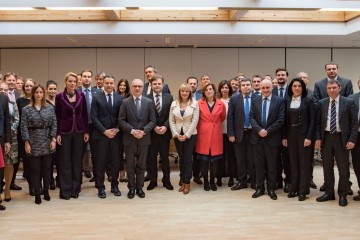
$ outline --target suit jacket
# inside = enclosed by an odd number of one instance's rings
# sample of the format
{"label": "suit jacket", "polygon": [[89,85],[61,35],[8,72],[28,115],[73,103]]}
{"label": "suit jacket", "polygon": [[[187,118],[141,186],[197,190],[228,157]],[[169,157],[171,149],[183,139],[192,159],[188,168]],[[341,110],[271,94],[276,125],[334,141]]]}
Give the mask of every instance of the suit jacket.
{"label": "suit jacket", "polygon": [[348,97],[348,98],[353,100],[355,104],[357,112],[358,113],[359,113],[359,109],[360,105],[359,107],[360,92],[353,94]]}
{"label": "suit jacket", "polygon": [[307,97],[312,100],[313,100],[313,90],[312,90],[308,88],[307,89]]}
{"label": "suit jacket", "polygon": [[182,117],[180,110],[182,110],[181,109],[177,101],[178,100],[176,100],[172,102],[170,109],[169,122],[173,138],[174,137],[181,134],[181,131],[183,131],[185,136],[186,134],[187,138],[189,138],[193,135],[197,135],[197,130],[196,128],[198,123],[199,117],[199,111],[198,102],[194,101],[191,105],[187,106],[183,115]]}
{"label": "suit jacket", "polygon": [[[285,106],[284,99],[274,95],[272,95],[271,98],[268,115],[267,121],[267,125],[265,129],[268,134],[265,138],[270,145],[275,147],[281,145],[281,133],[280,129],[284,126],[285,112]],[[251,106],[250,117],[250,121],[253,130],[250,141],[253,144],[257,144],[260,137],[258,133],[263,129],[261,125],[262,119],[262,97],[253,99]]]}
{"label": "suit jacket", "polygon": [[215,156],[223,154],[223,144],[222,123],[226,117],[226,110],[225,105],[220,99],[216,99],[216,101],[214,104],[212,112],[210,112],[208,105],[206,100],[202,99],[198,101],[199,109],[200,114],[197,128],[198,134],[197,143],[196,141],[195,151],[200,154],[208,155],[210,150],[211,156]]}
{"label": "suit jacket", "polygon": [[[114,92],[112,97],[113,103],[111,108],[108,106],[107,101],[106,92],[98,93],[93,96],[91,107],[91,117],[94,128],[93,137],[94,139],[98,139],[102,135],[105,130],[118,127],[118,118],[119,114],[120,106],[122,102],[123,98],[122,96]],[[121,135],[119,131],[117,135]]]}
{"label": "suit jacket", "polygon": [[[100,93],[104,91],[100,90],[99,90],[95,87],[91,87],[90,90],[91,88],[91,92],[92,100],[93,98],[96,94],[97,93],[99,92]],[[91,124],[91,118],[90,114],[91,110],[91,106],[92,102],[90,104],[90,109],[87,109],[88,116],[88,120],[90,121]],[[82,87],[78,87],[77,90],[77,91],[82,92],[83,92],[82,89]],[[85,96],[85,91],[84,94]]]}
{"label": "suit jacket", "polygon": [[[325,78],[315,83],[313,95],[314,102],[316,103],[320,100],[325,98],[328,97],[327,90],[326,91],[327,80],[328,82],[327,78]],[[353,94],[353,87],[351,81],[351,80],[338,76],[337,80],[338,80],[341,86],[341,90],[340,95],[343,96],[347,97],[352,94]]]}
{"label": "suit jacket", "polygon": [[[244,130],[245,116],[244,101],[243,96],[241,93],[234,95],[230,98],[227,119],[227,133],[228,137],[235,136],[235,141],[238,143],[242,142]],[[260,96],[252,92],[251,97],[251,102],[256,98],[261,98]],[[250,109],[251,111],[251,107],[250,105]]]}
{"label": "suit jacket", "polygon": [[2,109],[3,115],[3,121],[1,122],[0,123],[3,130],[0,134],[0,139],[1,139],[0,143],[2,141],[10,143],[12,142],[11,131],[11,118],[9,112],[9,100],[7,96],[0,94],[0,104]]}
{"label": "suit jacket", "polygon": [[195,92],[196,101],[200,100],[202,97],[202,90],[200,89]]}
{"label": "suit jacket", "polygon": [[[339,101],[339,110],[338,115],[339,127],[340,127],[342,143],[344,148],[348,142],[357,143],[358,127],[359,126],[358,119],[358,112],[355,104],[353,100],[342,96],[340,96]],[[330,99],[328,96],[327,98],[320,100],[317,104],[317,110],[316,133],[316,140],[321,140],[322,145],[324,141],[325,130],[327,122],[328,111],[329,107]]]}
{"label": "suit jacket", "polygon": [[[312,140],[314,139],[315,121],[315,107],[312,99],[305,97],[306,98],[301,98],[301,102],[300,104],[298,116],[299,122],[299,128],[301,133],[304,134],[306,139]],[[291,127],[290,124],[290,119],[288,113],[290,109],[291,99],[289,98],[285,100],[286,105],[285,112],[285,124],[283,130],[283,134],[282,138],[287,140],[288,136],[288,133]]]}
{"label": "suit jacket", "polygon": [[75,106],[73,107],[67,97],[65,91],[56,95],[55,102],[56,102],[55,107],[55,111],[57,119],[57,135],[63,134],[67,134],[75,132],[78,133],[88,133],[88,118],[86,102],[84,93],[75,90],[76,102]]}
{"label": "suit jacket", "polygon": [[[279,96],[279,86],[274,86],[273,90],[272,91],[272,95]],[[288,95],[288,86],[287,84],[285,89],[284,87],[284,91],[283,95],[284,93],[284,98],[285,100],[290,98]]]}
{"label": "suit jacket", "polygon": [[[125,99],[124,99],[120,107],[119,118],[119,125],[124,132],[123,139],[123,143],[125,146],[138,145],[150,145],[151,141],[150,131],[156,126],[156,118],[155,111],[156,113],[154,102],[148,98],[144,97],[141,98],[141,112],[140,117],[137,113],[135,102],[133,96],[131,96]],[[137,130],[143,130],[145,134],[143,138],[139,139],[135,138],[131,133],[132,129]]]}
{"label": "suit jacket", "polygon": [[[142,91],[142,96],[144,96],[148,95],[147,92],[150,84],[148,83],[150,82],[148,82],[144,84],[143,93]],[[171,94],[170,90],[168,86],[168,84],[164,83],[163,89],[163,93]],[[152,94],[152,90],[150,90],[150,94]]]}
{"label": "suit jacket", "polygon": [[[170,138],[171,138],[171,132],[169,122],[169,115],[171,103],[173,102],[173,98],[172,95],[164,93],[162,93],[162,101],[161,110],[159,114],[155,109],[156,121],[156,126],[164,126],[168,129],[167,130],[165,134]],[[152,93],[145,96],[152,100],[153,100],[154,104],[156,100],[156,97],[155,99]]]}

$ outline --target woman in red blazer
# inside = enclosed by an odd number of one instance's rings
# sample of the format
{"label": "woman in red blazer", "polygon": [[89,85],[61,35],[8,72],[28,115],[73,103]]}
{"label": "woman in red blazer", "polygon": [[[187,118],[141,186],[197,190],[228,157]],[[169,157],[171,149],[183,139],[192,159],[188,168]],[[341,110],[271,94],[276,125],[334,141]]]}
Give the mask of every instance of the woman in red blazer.
{"label": "woman in red blazer", "polygon": [[[202,160],[201,163],[201,172],[204,179],[204,190],[207,191],[211,190],[216,191],[217,189],[214,179],[215,179],[217,170],[217,160],[222,159],[223,151],[222,123],[225,119],[226,115],[226,109],[224,103],[220,100],[216,98],[216,89],[214,84],[208,83],[203,88],[202,95],[202,99],[198,101],[200,115],[197,128],[198,136],[195,150],[197,154],[198,159]],[[210,183],[209,185],[208,175],[209,165],[210,167]]]}

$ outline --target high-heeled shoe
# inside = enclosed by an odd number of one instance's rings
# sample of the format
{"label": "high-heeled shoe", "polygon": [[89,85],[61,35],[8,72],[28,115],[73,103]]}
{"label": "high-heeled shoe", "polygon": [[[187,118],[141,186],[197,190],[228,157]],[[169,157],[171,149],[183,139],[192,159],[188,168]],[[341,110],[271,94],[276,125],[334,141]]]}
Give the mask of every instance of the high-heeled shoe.
{"label": "high-heeled shoe", "polygon": [[36,194],[35,197],[35,203],[37,204],[41,204],[42,201],[41,198],[40,194]]}

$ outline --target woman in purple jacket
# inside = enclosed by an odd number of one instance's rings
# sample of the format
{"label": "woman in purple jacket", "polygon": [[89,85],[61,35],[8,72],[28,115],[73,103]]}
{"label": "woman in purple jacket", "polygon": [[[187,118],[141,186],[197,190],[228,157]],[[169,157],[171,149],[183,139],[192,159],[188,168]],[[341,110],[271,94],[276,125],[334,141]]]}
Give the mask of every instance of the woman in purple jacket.
{"label": "woman in purple jacket", "polygon": [[59,169],[60,191],[60,198],[67,200],[71,198],[78,198],[81,189],[82,177],[82,159],[84,143],[88,141],[89,137],[88,130],[88,120],[86,99],[84,93],[75,90],[77,82],[77,74],[70,72],[65,75],[65,88],[64,92],[57,94],[55,109],[57,120],[57,142],[59,146]]}

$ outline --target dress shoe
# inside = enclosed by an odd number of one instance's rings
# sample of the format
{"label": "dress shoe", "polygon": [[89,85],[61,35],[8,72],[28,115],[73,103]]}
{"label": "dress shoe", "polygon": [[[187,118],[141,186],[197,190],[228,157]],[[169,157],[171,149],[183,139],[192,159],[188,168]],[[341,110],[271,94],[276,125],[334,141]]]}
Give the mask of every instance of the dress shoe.
{"label": "dress shoe", "polygon": [[187,184],[183,183],[179,189],[178,192],[183,192],[184,188],[185,190],[185,185]]}
{"label": "dress shoe", "polygon": [[85,170],[84,174],[86,178],[92,178],[92,174],[91,174],[90,170]]}
{"label": "dress shoe", "polygon": [[286,183],[285,182],[284,191],[285,193],[289,193],[290,191],[290,189],[291,185]]}
{"label": "dress shoe", "polygon": [[111,185],[111,193],[115,194],[113,195],[116,196],[121,196],[121,193],[117,185],[113,185],[112,187]]}
{"label": "dress shoe", "polygon": [[150,181],[150,177],[149,174],[146,174],[145,178],[144,179],[145,182]]}
{"label": "dress shoe", "polygon": [[71,198],[77,199],[79,196],[79,194],[74,194],[76,193],[72,194],[71,193]]}
{"label": "dress shoe", "polygon": [[133,199],[135,195],[135,189],[129,189],[129,191],[127,195],[127,196],[129,199]]}
{"label": "dress shoe", "polygon": [[234,181],[232,177],[230,177],[228,183],[228,187],[233,187],[234,185]]}
{"label": "dress shoe", "polygon": [[353,195],[353,192],[351,188],[348,190],[347,196],[348,195]]}
{"label": "dress shoe", "polygon": [[141,189],[137,189],[136,191],[136,195],[141,198],[145,198],[145,192]]}
{"label": "dress shoe", "polygon": [[250,183],[250,187],[255,190],[256,190],[256,183]]}
{"label": "dress shoe", "polygon": [[276,182],[275,190],[277,190],[281,188],[283,188],[283,183],[282,182],[278,182],[277,184]]}
{"label": "dress shoe", "polygon": [[13,183],[13,184],[10,185],[10,189],[13,190],[19,190],[17,191],[22,190],[22,187],[19,186]]}
{"label": "dress shoe", "polygon": [[263,195],[264,195],[264,190],[262,189],[256,189],[255,193],[252,195],[252,198],[257,198]]}
{"label": "dress shoe", "polygon": [[95,178],[93,177],[88,181],[91,182],[95,182]]}
{"label": "dress shoe", "polygon": [[325,184],[324,184],[320,187],[319,191],[320,189],[320,192],[325,192]]}
{"label": "dress shoe", "polygon": [[0,204],[0,211],[6,210],[6,207]]}
{"label": "dress shoe", "polygon": [[55,190],[56,189],[55,182],[56,181],[52,181],[50,185],[50,190]]}
{"label": "dress shoe", "polygon": [[11,201],[11,197],[7,198],[5,196],[4,200],[7,202],[10,202]]}
{"label": "dress shoe", "polygon": [[203,182],[200,177],[193,177],[193,181],[198,184],[200,185],[204,183]]}
{"label": "dress shoe", "polygon": [[247,183],[244,183],[238,182],[236,185],[231,188],[231,190],[238,190],[247,188]]}
{"label": "dress shoe", "polygon": [[51,198],[49,194],[48,190],[44,190],[43,192],[44,198],[44,200],[49,201],[51,200]]}
{"label": "dress shoe", "polygon": [[289,192],[287,196],[289,198],[294,198],[299,195],[298,194],[297,192]]}
{"label": "dress shoe", "polygon": [[157,188],[157,183],[152,181],[151,181],[147,187],[147,190],[153,190],[156,186]]}
{"label": "dress shoe", "polygon": [[209,182],[204,182],[204,190],[206,191],[210,191],[210,186]]}
{"label": "dress shoe", "polygon": [[345,196],[341,196],[339,199],[339,206],[340,206],[344,207],[348,205],[348,202],[346,197]]}
{"label": "dress shoe", "polygon": [[188,194],[190,191],[190,184],[188,183],[189,184],[184,184],[184,188],[183,192],[184,194]]}
{"label": "dress shoe", "polygon": [[313,180],[311,180],[310,183],[310,188],[317,189],[317,185],[315,184]]}
{"label": "dress shoe", "polygon": [[35,191],[33,187],[31,186],[29,186],[29,193],[31,196],[35,196]]}
{"label": "dress shoe", "polygon": [[66,200],[70,200],[70,197],[65,196],[61,194],[60,193],[60,197],[59,195],[60,199]]}
{"label": "dress shoe", "polygon": [[210,181],[210,189],[213,191],[217,191],[217,187],[215,183],[215,181]]}
{"label": "dress shoe", "polygon": [[178,184],[180,185],[178,186],[182,186],[183,185],[182,180],[183,179],[180,179]]}
{"label": "dress shoe", "polygon": [[275,190],[268,190],[268,194],[272,200],[277,200],[277,196],[275,192],[273,191]]}
{"label": "dress shoe", "polygon": [[317,202],[325,202],[331,200],[335,200],[335,196],[334,195],[330,195],[326,193],[325,194],[317,198],[316,199]]}
{"label": "dress shoe", "polygon": [[35,197],[35,203],[37,204],[41,204],[42,201],[41,198],[40,194],[36,194]]}
{"label": "dress shoe", "polygon": [[221,178],[217,178],[216,184],[219,188],[220,187],[222,186],[222,179]]}
{"label": "dress shoe", "polygon": [[354,201],[360,201],[360,194],[355,196],[353,198]]}
{"label": "dress shoe", "polygon": [[166,181],[164,182],[163,183],[163,187],[164,187],[168,190],[174,190],[174,188],[171,183],[170,181]]}
{"label": "dress shoe", "polygon": [[305,201],[306,199],[306,195],[299,195],[298,200],[299,201]]}
{"label": "dress shoe", "polygon": [[98,197],[101,198],[106,198],[106,194],[104,188],[99,188],[98,193]]}

